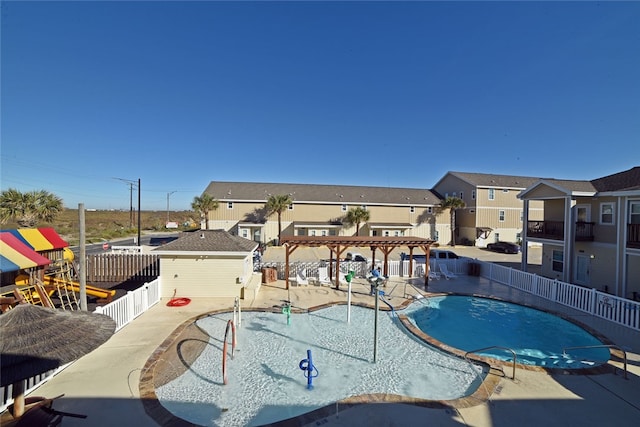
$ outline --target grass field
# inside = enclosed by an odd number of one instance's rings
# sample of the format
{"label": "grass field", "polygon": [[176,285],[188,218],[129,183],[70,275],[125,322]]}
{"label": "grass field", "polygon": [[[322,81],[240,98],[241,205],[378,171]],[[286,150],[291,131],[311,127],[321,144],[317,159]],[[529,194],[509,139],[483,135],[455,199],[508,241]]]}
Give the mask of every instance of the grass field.
{"label": "grass field", "polygon": [[[87,243],[99,242],[103,239],[109,240],[118,237],[137,236],[138,216],[137,210],[133,212],[133,218],[130,211],[107,210],[85,211],[85,232]],[[80,230],[80,217],[77,209],[64,209],[52,223],[39,223],[34,227],[53,227],[59,235],[73,246],[78,243]],[[142,231],[168,231],[165,227],[167,216],[167,211],[141,211],[140,223]],[[191,229],[200,227],[200,215],[192,211],[182,211],[178,212],[169,212],[170,221],[178,223],[179,229],[174,231]],[[16,222],[11,221],[2,225],[2,229],[14,229],[19,227]]]}

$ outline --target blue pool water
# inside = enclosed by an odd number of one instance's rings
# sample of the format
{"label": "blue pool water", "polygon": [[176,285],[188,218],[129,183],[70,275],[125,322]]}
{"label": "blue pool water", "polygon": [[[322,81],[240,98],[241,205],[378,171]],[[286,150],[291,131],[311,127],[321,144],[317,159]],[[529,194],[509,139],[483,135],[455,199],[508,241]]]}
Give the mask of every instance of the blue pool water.
{"label": "blue pool water", "polygon": [[[347,323],[347,306],[340,305],[304,314],[292,314],[291,323],[287,324],[286,316],[278,313],[243,312],[241,326],[237,328],[237,346],[233,359],[227,359],[228,384],[224,386],[221,370],[223,339],[227,322],[232,317],[232,313],[221,313],[199,319],[196,324],[212,338],[205,349],[185,373],[155,390],[160,403],[177,417],[202,426],[257,426],[295,417],[351,396],[380,393],[435,400],[448,400],[470,395],[479,387],[486,373],[479,367],[435,349],[417,339],[393,319],[390,312],[379,312],[377,358],[373,363],[374,311],[363,307],[351,307],[351,320]],[[313,363],[320,374],[313,381],[313,390],[307,390],[307,382],[299,362],[307,357],[307,350],[312,350]]]}
{"label": "blue pool water", "polygon": [[[441,342],[463,351],[471,351],[492,346],[506,347],[516,351],[518,364],[569,369],[592,367],[606,363],[610,356],[608,348],[569,350],[564,354],[562,349],[570,347],[603,345],[601,341],[580,327],[561,318],[542,311],[519,305],[491,299],[466,296],[442,296],[425,299],[423,305],[409,313],[410,318],[420,330]],[[512,360],[512,354],[504,350],[493,349],[477,354],[502,360]]]}

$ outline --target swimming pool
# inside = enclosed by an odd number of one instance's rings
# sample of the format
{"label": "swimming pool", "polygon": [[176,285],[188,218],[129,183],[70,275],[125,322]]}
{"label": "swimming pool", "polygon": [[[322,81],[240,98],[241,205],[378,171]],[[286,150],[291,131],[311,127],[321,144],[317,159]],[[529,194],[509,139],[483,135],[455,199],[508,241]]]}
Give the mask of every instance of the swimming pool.
{"label": "swimming pool", "polygon": [[[243,312],[241,325],[237,330],[237,345],[233,359],[227,359],[228,384],[224,385],[221,371],[223,339],[227,322],[233,316],[229,313],[213,314],[197,320],[197,326],[210,337],[201,354],[193,361],[185,372],[155,388],[159,403],[175,416],[199,425],[212,426],[263,425],[298,416],[332,404],[343,399],[363,395],[406,396],[412,399],[449,400],[471,395],[482,384],[486,371],[465,361],[442,352],[418,340],[396,321],[389,312],[378,312],[377,363],[373,363],[374,311],[370,308],[351,306],[351,322],[347,323],[347,307],[342,304],[302,314],[292,314],[291,323],[287,324],[286,316],[280,313],[264,312]],[[309,390],[300,362],[307,357],[307,350],[311,350],[314,364],[320,374],[313,381],[313,389]]]}
{"label": "swimming pool", "polygon": [[[598,366],[609,361],[610,353],[607,348],[569,350],[563,354],[563,349],[571,347],[604,345],[601,341],[582,328],[560,317],[535,309],[494,299],[457,295],[449,295],[426,298],[424,305],[411,310],[408,316],[415,325],[426,334],[447,345],[463,351],[472,351],[493,346],[506,347],[516,352],[518,364],[539,366],[550,368],[577,369]],[[512,354],[506,350],[492,349],[477,354],[502,360],[512,360]]]}

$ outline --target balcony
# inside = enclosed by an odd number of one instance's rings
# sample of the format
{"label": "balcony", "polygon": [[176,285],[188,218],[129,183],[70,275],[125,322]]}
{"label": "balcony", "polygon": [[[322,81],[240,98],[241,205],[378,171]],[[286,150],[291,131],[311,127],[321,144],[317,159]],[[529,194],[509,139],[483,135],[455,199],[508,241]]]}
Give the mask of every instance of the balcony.
{"label": "balcony", "polygon": [[535,238],[557,240],[564,240],[564,221],[528,221],[527,228],[527,236],[530,238]]}
{"label": "balcony", "polygon": [[594,227],[595,223],[591,222],[576,222],[575,231],[575,241],[594,241]]}
{"label": "balcony", "polygon": [[[536,238],[556,240],[564,240],[564,221],[528,221],[528,237],[532,238]],[[575,241],[594,241],[594,229],[595,223],[591,222],[581,222],[583,221],[575,223]]]}
{"label": "balcony", "polygon": [[627,224],[627,247],[630,248],[640,249],[640,224]]}

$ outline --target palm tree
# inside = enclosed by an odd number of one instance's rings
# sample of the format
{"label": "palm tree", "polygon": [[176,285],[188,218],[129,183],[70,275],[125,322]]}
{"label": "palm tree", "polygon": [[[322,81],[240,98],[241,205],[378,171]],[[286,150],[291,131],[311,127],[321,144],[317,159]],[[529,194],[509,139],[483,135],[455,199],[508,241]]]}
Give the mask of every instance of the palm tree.
{"label": "palm tree", "polygon": [[193,200],[191,206],[193,210],[200,213],[201,218],[205,218],[205,229],[209,230],[209,212],[218,208],[219,202],[208,193],[203,193],[201,197],[196,196]]}
{"label": "palm tree", "polygon": [[22,227],[34,227],[39,222],[51,222],[63,210],[63,202],[61,198],[45,190],[36,190],[29,192],[23,193],[15,189],[11,188],[0,193],[0,223],[5,223],[11,219],[15,219],[18,224]]}
{"label": "palm tree", "polygon": [[369,221],[370,217],[370,212],[362,207],[357,207],[349,210],[346,215],[345,220],[347,224],[352,225],[356,225],[356,236],[359,236],[360,223]]}
{"label": "palm tree", "polygon": [[455,247],[455,239],[456,217],[456,210],[464,208],[466,206],[465,202],[461,199],[457,197],[447,197],[440,205],[441,209],[449,209],[450,211],[451,242],[451,246]]}
{"label": "palm tree", "polygon": [[278,244],[279,244],[281,233],[281,219],[282,213],[293,202],[290,195],[271,195],[268,199],[265,206],[267,213],[267,217],[277,212],[278,220]]}

